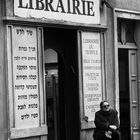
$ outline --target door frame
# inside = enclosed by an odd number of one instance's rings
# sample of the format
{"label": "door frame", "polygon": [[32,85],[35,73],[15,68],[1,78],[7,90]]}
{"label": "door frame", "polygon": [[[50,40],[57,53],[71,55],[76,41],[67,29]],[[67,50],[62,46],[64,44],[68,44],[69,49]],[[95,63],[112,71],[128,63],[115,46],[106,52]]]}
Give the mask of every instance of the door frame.
{"label": "door frame", "polygon": [[[139,121],[138,116],[139,116],[138,112],[139,112],[138,100],[137,96],[138,98],[138,84],[137,79],[138,81],[138,77],[137,74],[138,76],[137,67],[138,67],[137,62],[138,62],[137,57],[137,53],[138,53],[137,49],[130,49],[130,45],[129,48],[119,48],[119,51],[125,50],[126,52],[127,50],[127,55],[128,56],[122,55],[126,57],[124,58],[127,58],[128,67],[126,68],[128,68],[127,73],[128,71],[128,83],[127,83],[129,87],[128,86],[129,91],[127,92],[128,96],[129,105],[128,103],[127,108],[129,108],[129,114],[126,115],[129,115],[130,120],[129,121],[129,125],[127,125],[128,129],[130,125],[130,133],[129,135],[132,140],[136,140],[139,139]],[[120,94],[122,93],[119,93],[120,98],[119,102],[121,100],[121,96]],[[120,115],[124,115],[122,114],[121,113],[121,107],[120,109]],[[126,129],[124,128],[121,130],[122,132]],[[120,52],[119,52],[118,57],[120,56]],[[122,77],[119,77],[120,79],[120,81]],[[125,126],[123,126],[122,124],[121,128]],[[118,62],[120,63],[120,59]],[[120,72],[120,68],[119,67],[119,70]],[[123,133],[122,136],[123,138]],[[118,65],[120,66],[120,64]],[[121,69],[123,69],[122,67]],[[120,76],[120,74],[118,75]],[[122,104],[121,102],[120,104]],[[124,106],[123,104],[122,106]],[[120,89],[119,90],[120,92]]]}
{"label": "door frame", "polygon": [[[118,67],[119,69],[118,53],[118,48],[119,48],[123,47],[118,44],[117,33],[117,19],[120,18],[126,19],[137,20],[137,21],[139,24],[137,27],[138,31],[135,33],[135,37],[137,45],[138,47],[140,44],[140,41],[137,40],[138,36],[140,36],[140,34],[137,32],[140,31],[140,12],[133,11],[129,10],[120,9],[116,8],[115,7],[113,12],[114,18],[114,58],[115,56],[114,61],[115,66],[114,66],[115,82],[115,106],[118,111],[120,110],[119,103],[120,105],[119,98],[119,71]],[[130,47],[132,46],[128,46],[124,48],[131,50],[132,49],[139,49],[137,50],[138,56],[137,60],[138,74],[138,82],[137,84],[139,84],[140,80],[139,81],[140,77],[140,71],[139,73],[140,67],[140,59],[139,54],[140,56],[140,51],[139,47],[138,48],[134,46]],[[138,85],[138,91],[140,91],[140,86]],[[131,140],[136,140],[132,138],[132,135],[131,136]],[[138,115],[140,116],[140,109]],[[132,134],[132,129],[131,128],[131,132]],[[140,98],[139,96],[139,100],[140,102]],[[137,137],[140,137],[140,133],[139,136]],[[120,111],[119,114],[120,116]],[[130,113],[132,114],[131,111]],[[139,102],[138,103],[139,105]]]}
{"label": "door frame", "polygon": [[[61,122],[61,127],[62,129],[65,124],[65,135],[61,128],[61,133],[63,138],[60,139],[73,138],[80,139],[80,131],[76,128],[79,128],[79,110],[79,89],[77,88],[78,84],[78,72],[77,74],[78,68],[78,48],[77,41],[78,43],[77,36],[77,29],[52,27],[44,27],[44,37],[46,37],[48,38],[45,38],[44,45],[48,43],[49,48],[53,49],[54,50],[58,53],[58,57],[60,55],[63,61],[64,69],[62,69],[58,72],[58,76],[60,71],[62,73],[61,78],[62,83],[63,85],[59,91],[63,92],[63,95],[61,93],[61,97],[59,96],[62,100],[63,96],[64,98],[65,101],[63,105],[61,101],[61,106],[65,107],[64,108],[62,112],[61,110],[61,119],[64,121],[63,126]],[[68,46],[67,49],[65,49],[66,45]],[[58,67],[60,68],[61,67],[58,63]],[[75,129],[71,129],[72,126]],[[64,116],[65,113],[65,120],[63,116]],[[74,120],[76,123],[73,124]],[[60,37],[60,32],[61,32],[61,36]],[[63,74],[62,72],[63,70],[64,72]],[[59,37],[62,39],[57,38]],[[54,35],[55,32],[55,37]],[[49,40],[51,39],[52,41]],[[74,110],[73,108],[74,105]],[[66,35],[67,33],[67,37]],[[69,44],[68,42],[69,40]],[[63,76],[63,80],[62,78]]]}
{"label": "door frame", "polygon": [[[119,80],[118,73],[119,75],[118,70],[118,50],[119,46],[118,48],[117,32],[117,20],[118,18],[131,19],[135,20],[140,21],[140,12],[133,11],[129,10],[120,9],[116,8],[113,9],[114,23],[114,58],[115,56],[114,61],[115,67],[114,71],[115,77],[115,106],[118,111],[119,109]],[[139,43],[140,45],[140,42]]]}

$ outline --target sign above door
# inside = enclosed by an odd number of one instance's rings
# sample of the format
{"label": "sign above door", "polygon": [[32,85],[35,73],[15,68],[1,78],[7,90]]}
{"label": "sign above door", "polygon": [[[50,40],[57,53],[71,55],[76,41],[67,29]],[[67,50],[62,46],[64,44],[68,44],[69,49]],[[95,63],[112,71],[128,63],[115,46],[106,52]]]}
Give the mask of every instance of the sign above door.
{"label": "sign above door", "polygon": [[100,0],[14,0],[14,15],[19,17],[26,18],[36,18],[42,20],[48,20],[46,19],[54,20],[58,20],[71,22],[89,24],[99,24],[100,22],[100,13],[99,6]]}

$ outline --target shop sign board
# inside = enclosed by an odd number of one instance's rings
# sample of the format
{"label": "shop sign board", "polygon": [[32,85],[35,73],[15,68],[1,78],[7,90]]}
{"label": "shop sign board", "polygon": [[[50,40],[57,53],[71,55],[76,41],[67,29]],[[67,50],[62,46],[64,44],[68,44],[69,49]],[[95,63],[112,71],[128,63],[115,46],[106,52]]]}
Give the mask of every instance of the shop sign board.
{"label": "shop sign board", "polygon": [[15,124],[15,128],[21,129],[22,128],[28,128],[39,127],[39,117],[40,119],[39,110],[39,84],[38,69],[38,65],[37,50],[38,52],[37,45],[37,37],[36,28],[22,27],[15,26],[13,29],[14,38],[13,43],[12,53],[13,79],[14,95],[13,99],[14,99]]}
{"label": "shop sign board", "polygon": [[82,63],[83,85],[83,89],[84,107],[84,114],[87,118],[88,116],[88,121],[94,121],[95,116],[95,112],[100,109],[99,105],[102,99],[102,82],[101,62],[101,58],[100,33],[84,32],[82,32]]}
{"label": "shop sign board", "polygon": [[19,17],[28,18],[36,18],[42,20],[48,19],[55,20],[60,20],[63,22],[67,22],[65,21],[78,23],[93,24],[99,24],[100,22],[100,13],[99,6],[100,0],[14,0],[14,15]]}

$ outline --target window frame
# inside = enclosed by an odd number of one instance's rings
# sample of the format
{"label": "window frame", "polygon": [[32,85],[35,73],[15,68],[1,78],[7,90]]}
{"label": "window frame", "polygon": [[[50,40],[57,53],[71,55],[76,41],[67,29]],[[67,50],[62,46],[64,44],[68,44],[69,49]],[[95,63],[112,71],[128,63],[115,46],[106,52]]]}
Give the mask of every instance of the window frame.
{"label": "window frame", "polygon": [[[10,133],[9,134],[10,139],[24,138],[29,137],[36,136],[47,135],[48,133],[48,131],[46,119],[46,110],[45,99],[44,76],[44,68],[42,60],[43,60],[43,54],[42,49],[44,44],[43,43],[43,30],[41,27],[37,27],[21,25],[12,25],[8,24],[10,25],[6,25],[6,39],[7,37],[6,43],[6,47],[7,65],[7,75],[8,101],[9,119],[9,121],[8,119]],[[19,129],[15,127],[15,117],[14,112],[15,114],[14,104],[14,100],[13,93],[14,95],[13,86],[13,80],[12,55],[13,40],[14,39],[13,30],[14,26],[19,27],[30,27],[36,29],[37,36],[36,40],[37,44],[37,63],[39,67],[38,70],[38,78],[39,76],[38,82],[39,106],[39,125],[38,127],[28,128]]]}

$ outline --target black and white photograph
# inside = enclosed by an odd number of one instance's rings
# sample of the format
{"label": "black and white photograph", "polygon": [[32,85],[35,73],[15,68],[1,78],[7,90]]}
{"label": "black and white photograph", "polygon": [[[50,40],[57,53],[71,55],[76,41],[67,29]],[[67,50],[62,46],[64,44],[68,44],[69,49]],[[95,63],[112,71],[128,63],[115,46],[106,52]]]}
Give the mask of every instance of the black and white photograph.
{"label": "black and white photograph", "polygon": [[0,140],[140,140],[140,61],[140,0],[0,0],[0,92]]}

